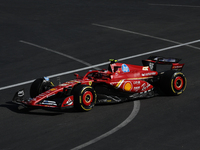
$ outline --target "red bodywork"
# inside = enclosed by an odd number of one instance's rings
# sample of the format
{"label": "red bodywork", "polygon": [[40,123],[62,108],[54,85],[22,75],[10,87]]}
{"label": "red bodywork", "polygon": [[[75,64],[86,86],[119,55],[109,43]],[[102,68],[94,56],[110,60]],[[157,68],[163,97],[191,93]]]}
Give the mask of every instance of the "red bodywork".
{"label": "red bodywork", "polygon": [[[72,91],[74,87],[80,84],[90,86],[94,88],[93,86],[99,84],[103,84],[116,90],[123,93],[135,94],[136,93],[140,94],[144,93],[148,93],[148,92],[153,90],[154,86],[148,82],[151,78],[152,79],[160,74],[152,68],[151,67],[150,63],[153,63],[154,66],[158,61],[152,59],[150,60],[146,59],[148,60],[144,60],[144,63],[147,63],[147,65],[141,66],[134,65],[128,64],[111,62],[107,70],[93,70],[89,71],[84,75],[86,76],[81,77],[77,74],[75,74],[76,78],[77,79],[73,80],[63,83],[44,92],[35,97],[35,98],[27,100],[22,100],[20,103],[25,105],[28,106],[49,107],[54,108],[64,108],[73,107],[74,105],[74,97],[73,93],[69,92],[69,94],[65,97],[64,97],[60,103],[56,102],[58,101],[50,98],[53,97],[59,93],[65,92]],[[182,68],[184,64],[180,64],[177,62],[168,62],[172,65],[171,69],[182,69]],[[167,63],[165,62],[160,61],[161,64]],[[97,99],[98,97],[98,92],[97,94]]]}
{"label": "red bodywork", "polygon": [[42,93],[36,97],[27,101],[23,101],[24,104],[31,106],[49,107],[53,108],[62,107],[62,108],[66,107],[70,107],[74,105],[73,96],[73,95],[66,97],[63,101],[61,106],[59,106],[53,101],[48,100],[48,101],[44,100],[46,99],[57,94],[57,93],[67,91],[69,87],[73,87],[78,84],[82,84],[91,86],[95,83],[103,83],[108,84],[121,91],[124,91],[134,93],[138,93],[145,92],[152,89],[153,87],[152,85],[145,81],[145,79],[151,78],[158,75],[158,72],[154,71],[151,71],[149,67],[147,65],[146,67],[119,63],[113,63],[115,64],[110,64],[110,70],[94,70],[87,72],[85,76],[81,77],[76,74],[77,78],[77,79],[66,82],[59,85],[53,88]]}

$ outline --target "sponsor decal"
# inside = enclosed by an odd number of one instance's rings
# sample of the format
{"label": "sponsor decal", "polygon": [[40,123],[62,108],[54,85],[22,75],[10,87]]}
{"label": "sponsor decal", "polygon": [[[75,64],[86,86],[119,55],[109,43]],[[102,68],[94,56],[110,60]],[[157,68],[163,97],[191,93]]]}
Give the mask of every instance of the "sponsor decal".
{"label": "sponsor decal", "polygon": [[140,75],[145,76],[151,76],[156,75],[156,72],[150,72],[148,73],[143,73]]}
{"label": "sponsor decal", "polygon": [[72,105],[73,103],[73,102],[69,96],[68,100],[67,100],[65,105]]}
{"label": "sponsor decal", "polygon": [[127,91],[131,91],[132,87],[132,83],[130,82],[126,82],[124,85],[124,90]]}
{"label": "sponsor decal", "polygon": [[122,64],[122,71],[125,72],[130,72],[129,68],[126,64]]}
{"label": "sponsor decal", "polygon": [[63,101],[62,106],[62,107],[71,106],[74,104],[73,101],[73,95],[68,97]]}
{"label": "sponsor decal", "polygon": [[148,89],[150,85],[149,83],[145,83],[141,85],[142,89],[141,91],[146,91],[146,89]]}
{"label": "sponsor decal", "polygon": [[147,67],[143,67],[142,70],[147,71],[148,71],[148,67],[149,69],[148,65]]}
{"label": "sponsor decal", "polygon": [[135,88],[134,86],[134,91],[136,92],[140,90],[140,86],[136,86]]}
{"label": "sponsor decal", "polygon": [[56,102],[54,101],[45,100],[41,103],[44,105],[50,105],[57,106]]}
{"label": "sponsor decal", "polygon": [[142,83],[139,81],[133,81],[133,84],[136,85],[140,85]]}
{"label": "sponsor decal", "polygon": [[178,69],[184,67],[182,65],[180,66],[173,66],[172,69]]}

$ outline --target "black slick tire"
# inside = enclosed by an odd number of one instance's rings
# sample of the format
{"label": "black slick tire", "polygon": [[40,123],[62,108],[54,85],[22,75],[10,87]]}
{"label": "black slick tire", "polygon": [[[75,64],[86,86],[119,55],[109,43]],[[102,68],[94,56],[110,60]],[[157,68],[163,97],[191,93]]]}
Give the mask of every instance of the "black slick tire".
{"label": "black slick tire", "polygon": [[187,82],[185,75],[181,72],[173,70],[171,70],[164,72],[164,73],[161,77],[160,83],[160,87],[163,92],[168,95],[179,95],[183,93],[186,88]]}
{"label": "black slick tire", "polygon": [[40,94],[52,88],[53,86],[51,82],[49,81],[44,80],[44,78],[40,78],[36,79],[31,85],[30,90],[30,97],[33,98],[34,98]]}
{"label": "black slick tire", "polygon": [[92,87],[87,85],[79,85],[75,86],[73,90],[74,100],[74,106],[77,110],[82,111],[89,111],[93,108],[96,103],[97,97],[96,93]]}

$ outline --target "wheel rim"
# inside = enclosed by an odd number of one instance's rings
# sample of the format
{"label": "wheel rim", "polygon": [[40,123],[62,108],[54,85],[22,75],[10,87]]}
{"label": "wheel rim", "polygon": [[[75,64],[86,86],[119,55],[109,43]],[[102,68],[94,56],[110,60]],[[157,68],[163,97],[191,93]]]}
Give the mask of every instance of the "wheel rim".
{"label": "wheel rim", "polygon": [[92,104],[93,100],[93,96],[92,92],[88,91],[86,91],[83,95],[83,104],[86,106],[90,106]]}
{"label": "wheel rim", "polygon": [[180,76],[179,76],[175,78],[174,83],[174,88],[177,90],[181,90],[182,89],[184,85],[184,81],[182,77]]}

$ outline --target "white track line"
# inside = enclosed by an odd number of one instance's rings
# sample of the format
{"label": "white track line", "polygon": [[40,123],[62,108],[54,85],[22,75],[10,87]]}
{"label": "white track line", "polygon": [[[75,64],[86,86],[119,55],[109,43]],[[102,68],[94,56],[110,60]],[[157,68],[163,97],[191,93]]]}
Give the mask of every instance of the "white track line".
{"label": "white track line", "polygon": [[[182,43],[175,41],[174,41],[167,39],[162,38],[149,35],[141,33],[128,30],[124,29],[122,29],[110,26],[104,25],[93,23],[92,25],[104,28],[115,30],[128,33],[133,34],[139,35],[142,36],[151,38],[164,41],[176,44],[182,44]],[[197,47],[190,45],[185,45],[185,46],[200,50],[200,48],[198,47]]]}
{"label": "white track line", "polygon": [[[164,51],[180,47],[200,42],[200,38],[199,40],[197,40],[185,43],[172,46],[156,50],[143,53],[135,55],[133,55],[131,56],[118,59],[120,61],[121,61],[129,59],[138,57],[151,54]],[[109,64],[109,62],[106,62],[102,63],[86,67],[73,70],[65,72],[52,75],[51,75],[47,77],[51,78],[55,77],[69,74],[81,71],[86,70],[97,67]],[[31,80],[29,81],[23,82],[7,86],[3,87],[0,88],[0,90],[8,89],[11,88],[27,84],[33,82],[33,80]]]}
{"label": "white track line", "polygon": [[[92,66],[92,65],[86,62],[71,56],[57,51],[44,47],[36,44],[31,43],[26,41],[20,40],[19,42],[29,45],[42,49],[50,52],[55,53],[62,56],[69,58],[76,61],[86,65],[87,66]],[[98,70],[99,69],[101,68],[94,68]]]}
{"label": "white track line", "polygon": [[72,149],[70,150],[78,150],[90,145],[96,142],[97,142],[102,139],[116,132],[125,126],[134,119],[137,114],[138,114],[140,107],[140,101],[138,100],[139,101],[134,101],[134,105],[133,109],[131,113],[128,117],[127,119],[126,119],[120,124],[111,130],[105,133],[98,137],[94,138],[94,139],[87,142]]}
{"label": "white track line", "polygon": [[200,8],[200,6],[188,5],[182,5],[168,4],[151,4],[149,3],[148,5],[162,6],[176,7],[182,7],[195,8]]}
{"label": "white track line", "polygon": [[117,60],[121,61],[133,58],[146,55],[159,52],[164,51],[171,49],[177,48],[180,47],[185,46],[196,43],[200,42],[200,38],[199,40],[197,40],[186,43],[181,44],[168,47],[156,50],[144,53],[140,54],[127,57],[119,59]]}

